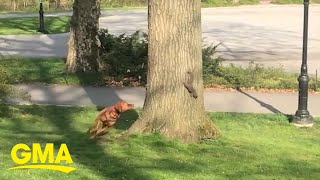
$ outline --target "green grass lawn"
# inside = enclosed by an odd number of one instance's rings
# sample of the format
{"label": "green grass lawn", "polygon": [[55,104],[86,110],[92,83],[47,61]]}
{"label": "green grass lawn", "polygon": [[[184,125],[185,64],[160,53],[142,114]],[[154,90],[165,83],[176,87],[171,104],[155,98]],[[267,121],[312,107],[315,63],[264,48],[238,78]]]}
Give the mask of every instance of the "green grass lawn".
{"label": "green grass lawn", "polygon": [[[320,134],[319,119],[317,119],[314,127],[309,129],[299,129],[288,123],[287,116],[279,114],[250,114],[228,113],[210,113],[211,118],[218,127],[222,134],[218,139],[196,144],[183,144],[177,141],[167,140],[158,134],[148,135],[134,135],[127,140],[115,138],[126,129],[137,119],[138,114],[135,110],[126,112],[117,123],[101,140],[97,141],[90,140],[85,132],[92,122],[98,111],[95,107],[22,106],[10,106],[0,105],[0,112],[0,154],[1,158],[0,165],[2,169],[0,179],[6,180],[18,179],[112,179],[209,179],[317,179],[320,175],[320,142],[319,138]],[[18,143],[24,143],[29,145],[33,143],[55,143],[56,147],[62,143],[66,143],[68,147],[74,163],[70,166],[78,169],[68,174],[46,170],[5,170],[15,165],[11,159],[10,154],[11,148]]]}
{"label": "green grass lawn", "polygon": [[[0,19],[0,35],[19,34],[40,34],[37,30],[39,26],[39,17],[20,17],[18,18],[8,18]],[[50,33],[60,33],[69,32],[70,25],[69,23],[70,17],[68,16],[63,16],[53,17],[47,16],[49,17],[45,17],[45,27],[49,34]]]}
{"label": "green grass lawn", "polygon": [[80,73],[74,74],[67,74],[65,70],[64,58],[55,57],[43,58],[29,58],[4,58],[0,60],[0,66],[6,69],[9,75],[9,80],[8,78],[9,83],[13,84],[20,83],[39,83],[56,84],[79,85],[92,85],[101,84],[103,79],[101,74],[97,73],[87,74]]}

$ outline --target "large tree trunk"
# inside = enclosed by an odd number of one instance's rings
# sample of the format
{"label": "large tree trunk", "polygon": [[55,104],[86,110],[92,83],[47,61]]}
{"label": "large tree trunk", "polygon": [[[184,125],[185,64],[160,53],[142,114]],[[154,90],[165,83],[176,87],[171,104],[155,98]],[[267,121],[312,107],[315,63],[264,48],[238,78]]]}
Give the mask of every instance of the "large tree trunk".
{"label": "large tree trunk", "polygon": [[98,37],[99,24],[100,8],[100,0],[75,0],[73,7],[73,14],[71,18],[71,22],[70,36],[68,44],[68,51],[67,60],[66,64],[69,72],[84,71],[99,71],[99,49],[100,43]]}
{"label": "large tree trunk", "polygon": [[[170,138],[177,138],[187,142],[196,142],[204,138],[211,138],[217,135],[218,131],[210,120],[204,109],[203,89],[202,68],[202,42],[201,19],[201,0],[149,0],[149,15],[148,19],[149,23],[148,48],[148,70],[146,96],[142,112],[139,118],[128,131],[128,133],[155,132],[159,132]],[[194,77],[192,84],[198,97],[192,97],[183,84],[189,81],[190,76],[187,71],[191,72]]]}

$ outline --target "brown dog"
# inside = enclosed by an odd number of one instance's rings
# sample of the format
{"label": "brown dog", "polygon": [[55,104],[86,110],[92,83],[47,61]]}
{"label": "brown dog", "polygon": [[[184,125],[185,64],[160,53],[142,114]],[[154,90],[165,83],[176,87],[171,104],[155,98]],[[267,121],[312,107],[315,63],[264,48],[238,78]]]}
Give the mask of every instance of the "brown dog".
{"label": "brown dog", "polygon": [[88,133],[92,134],[91,138],[95,138],[100,135],[104,133],[108,128],[114,125],[117,120],[120,116],[121,113],[123,112],[134,108],[134,106],[133,104],[129,104],[125,101],[120,101],[115,104],[111,106],[109,106],[105,108],[100,112],[95,120],[95,121],[91,128],[88,129],[87,133]]}

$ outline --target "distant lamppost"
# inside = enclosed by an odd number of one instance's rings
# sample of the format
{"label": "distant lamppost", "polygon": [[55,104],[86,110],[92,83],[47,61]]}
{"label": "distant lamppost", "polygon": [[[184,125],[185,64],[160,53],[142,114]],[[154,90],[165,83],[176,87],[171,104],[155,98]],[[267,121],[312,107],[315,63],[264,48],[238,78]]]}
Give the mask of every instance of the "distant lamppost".
{"label": "distant lamppost", "polygon": [[303,47],[302,58],[301,71],[298,79],[299,83],[299,94],[298,109],[295,114],[292,123],[297,126],[300,127],[312,127],[313,125],[313,119],[309,112],[307,107],[308,105],[308,85],[309,79],[307,67],[307,52],[308,32],[308,19],[309,11],[308,13],[309,7],[309,0],[304,0],[304,15],[303,36]]}
{"label": "distant lamppost", "polygon": [[39,8],[39,25],[38,32],[46,33],[44,32],[46,32],[44,22],[44,14],[42,0],[39,0],[40,7]]}

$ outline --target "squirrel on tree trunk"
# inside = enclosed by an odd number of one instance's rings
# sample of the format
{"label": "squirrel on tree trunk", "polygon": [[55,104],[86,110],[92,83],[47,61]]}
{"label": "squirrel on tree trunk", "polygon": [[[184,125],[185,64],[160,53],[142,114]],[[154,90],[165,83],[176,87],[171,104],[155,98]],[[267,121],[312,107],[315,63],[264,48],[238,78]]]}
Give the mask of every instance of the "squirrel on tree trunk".
{"label": "squirrel on tree trunk", "polygon": [[189,79],[187,80],[188,81],[183,83],[185,87],[191,95],[193,97],[196,99],[198,96],[194,88],[192,82],[193,84],[194,79],[194,76],[192,72],[188,71],[187,74],[189,75]]}

